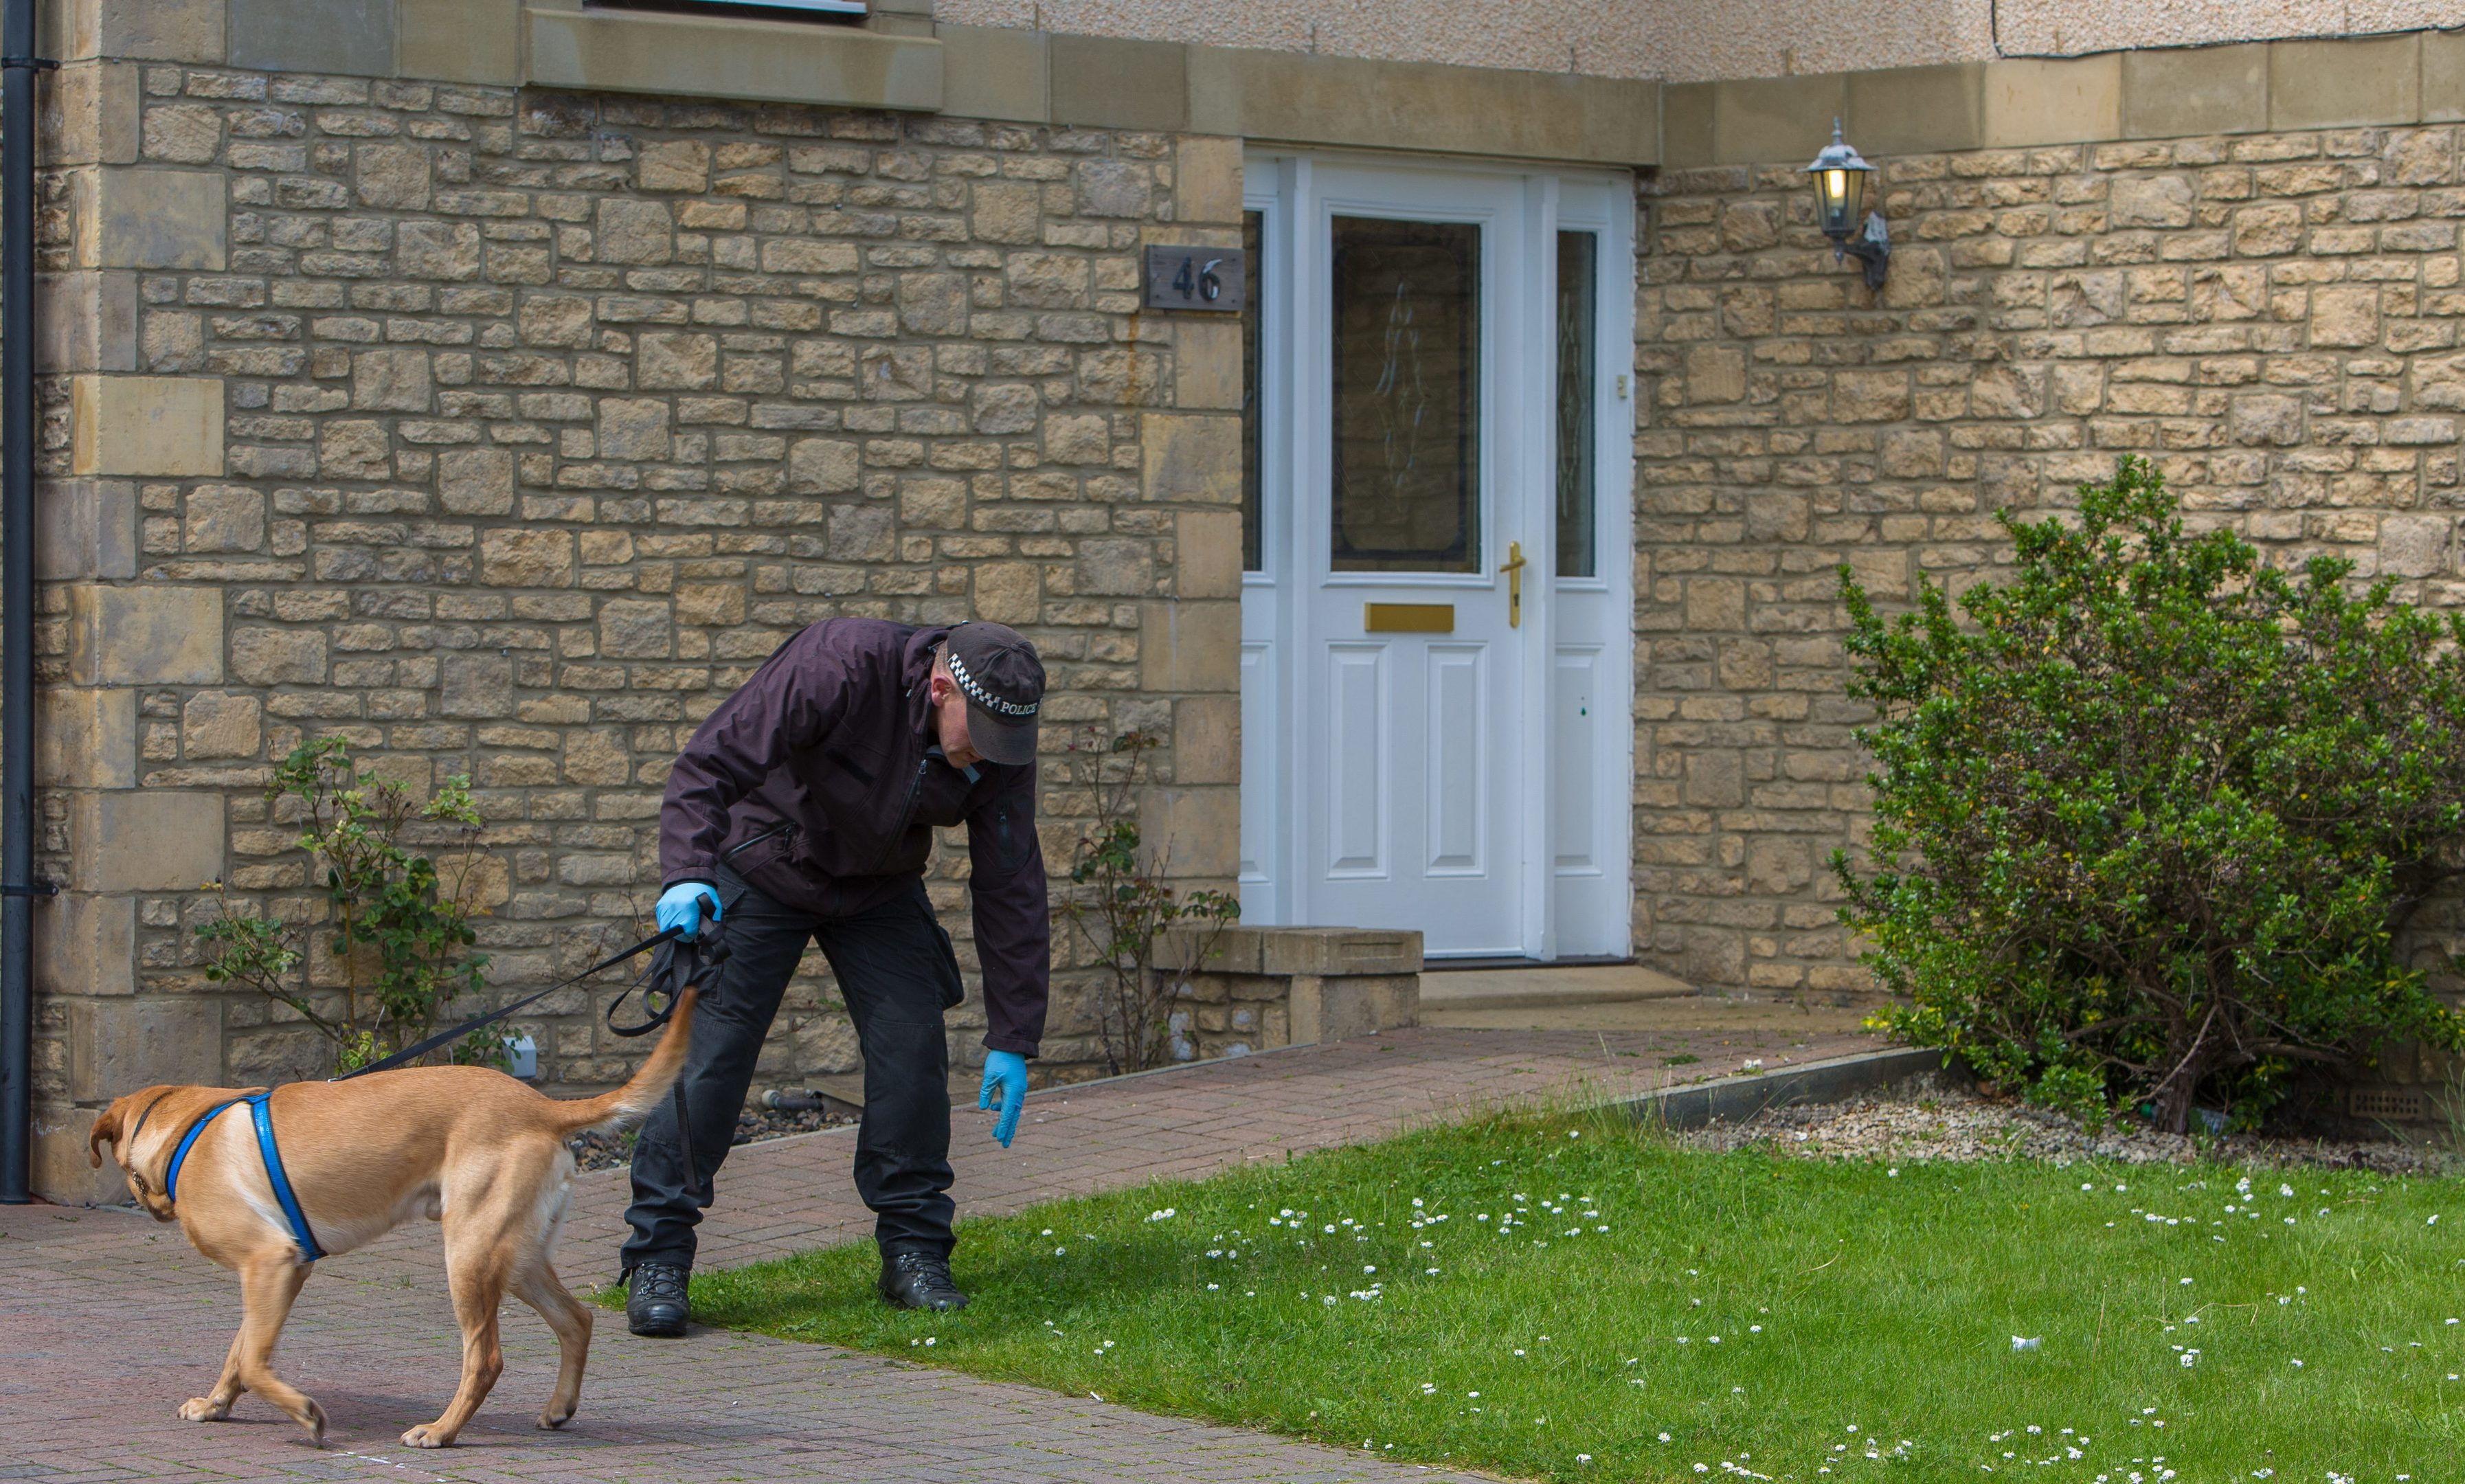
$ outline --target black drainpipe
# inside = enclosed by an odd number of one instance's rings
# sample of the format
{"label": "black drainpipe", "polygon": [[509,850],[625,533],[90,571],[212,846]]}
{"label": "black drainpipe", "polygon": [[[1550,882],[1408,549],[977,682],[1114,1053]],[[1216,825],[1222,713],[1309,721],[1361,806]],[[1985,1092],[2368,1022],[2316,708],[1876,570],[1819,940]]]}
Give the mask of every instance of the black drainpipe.
{"label": "black drainpipe", "polygon": [[0,1205],[32,1201],[32,973],[33,662],[31,648],[33,628],[33,498],[35,426],[33,350],[34,144],[35,0],[0,0]]}

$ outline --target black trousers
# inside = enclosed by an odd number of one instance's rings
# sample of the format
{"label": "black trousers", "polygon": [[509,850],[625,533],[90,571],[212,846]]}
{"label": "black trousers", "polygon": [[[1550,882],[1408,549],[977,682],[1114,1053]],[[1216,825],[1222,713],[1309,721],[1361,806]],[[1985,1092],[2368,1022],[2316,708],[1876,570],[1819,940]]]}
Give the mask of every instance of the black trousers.
{"label": "black trousers", "polygon": [[690,1050],[680,1079],[688,1127],[679,1127],[676,1098],[664,1099],[642,1127],[632,1164],[631,1235],[621,1251],[624,1272],[647,1261],[691,1266],[700,1216],[713,1202],[715,1176],[726,1158],[763,1042],[809,941],[819,943],[833,969],[861,1045],[866,1104],[856,1139],[854,1172],[857,1192],[877,1216],[877,1240],[883,1251],[922,1251],[946,1257],[953,1247],[947,1051],[943,1013],[963,998],[964,986],[949,939],[940,926],[922,883],[883,905],[845,918],[820,919],[784,907],[722,868],[718,881],[729,955],[697,1005]]}

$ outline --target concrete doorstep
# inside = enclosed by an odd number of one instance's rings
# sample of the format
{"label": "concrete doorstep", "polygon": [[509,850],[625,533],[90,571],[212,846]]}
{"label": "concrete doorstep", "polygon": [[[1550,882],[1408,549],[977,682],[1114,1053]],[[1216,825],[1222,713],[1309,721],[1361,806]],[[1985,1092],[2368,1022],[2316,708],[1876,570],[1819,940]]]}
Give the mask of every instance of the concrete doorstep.
{"label": "concrete doorstep", "polygon": [[1453,970],[1434,965],[1424,966],[1419,998],[1425,1011],[1506,1010],[1566,1008],[1694,997],[1699,992],[1693,986],[1640,964],[1618,964]]}

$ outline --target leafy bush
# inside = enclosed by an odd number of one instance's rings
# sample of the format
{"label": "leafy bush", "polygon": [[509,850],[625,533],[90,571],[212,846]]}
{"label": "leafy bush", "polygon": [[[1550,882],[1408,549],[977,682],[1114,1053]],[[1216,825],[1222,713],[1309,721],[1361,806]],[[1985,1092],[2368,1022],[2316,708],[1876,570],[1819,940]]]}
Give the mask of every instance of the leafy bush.
{"label": "leafy bush", "polygon": [[[219,916],[196,929],[211,953],[205,968],[209,981],[249,986],[295,1011],[334,1043],[337,1073],[366,1065],[429,1034],[449,1003],[481,987],[486,956],[474,954],[472,877],[482,821],[469,793],[467,775],[450,778],[425,805],[393,781],[356,766],[342,738],[327,737],[300,744],[278,764],[265,795],[279,816],[294,816],[302,831],[297,843],[322,875],[339,986],[311,981],[308,924],[259,916],[222,882],[208,883],[218,902]],[[496,1062],[501,1055],[496,1039],[482,1032],[451,1049],[454,1062]],[[403,843],[417,826],[452,841],[444,868]]]}
{"label": "leafy bush", "polygon": [[1884,1016],[1906,1040],[1958,1051],[1987,1076],[2087,1117],[2118,1101],[2144,1105],[2162,1127],[2183,1132],[2196,1102],[2251,1122],[2283,1095],[2297,1067],[2348,1064],[2389,1036],[2465,1045],[2465,1025],[2400,958],[2395,935],[2445,872],[2436,853],[2465,821],[2465,616],[2439,617],[2392,599],[2390,580],[2349,591],[2350,561],[2315,556],[2296,574],[2271,567],[2230,531],[2186,536],[2175,500],[2145,462],[2124,459],[2110,484],[2083,486],[2077,522],[2001,521],[2017,547],[2013,581],[1968,589],[1960,625],[1943,589],[1926,584],[1918,611],[1887,622],[1844,565],[1853,696],[1873,702],[1879,719],[1856,734],[1877,759],[1872,874],[1860,875],[1843,852],[1832,861],[1850,901],[1841,916],[1872,944],[1864,960],[1906,1002]]}
{"label": "leafy bush", "polygon": [[[1140,1071],[1165,1064],[1174,1053],[1170,1001],[1178,997],[1180,982],[1215,953],[1222,935],[1239,917],[1239,901],[1231,894],[1205,889],[1181,895],[1163,881],[1168,871],[1170,845],[1147,852],[1136,821],[1137,795],[1145,779],[1145,756],[1162,745],[1162,738],[1139,729],[1106,740],[1093,727],[1068,750],[1083,760],[1092,815],[1091,829],[1077,842],[1069,879],[1079,889],[1063,900],[1062,912],[1111,975],[1098,995],[1099,1029],[1109,1072]],[[1185,967],[1171,969],[1158,963],[1158,947],[1169,930],[1186,923],[1198,930]]]}

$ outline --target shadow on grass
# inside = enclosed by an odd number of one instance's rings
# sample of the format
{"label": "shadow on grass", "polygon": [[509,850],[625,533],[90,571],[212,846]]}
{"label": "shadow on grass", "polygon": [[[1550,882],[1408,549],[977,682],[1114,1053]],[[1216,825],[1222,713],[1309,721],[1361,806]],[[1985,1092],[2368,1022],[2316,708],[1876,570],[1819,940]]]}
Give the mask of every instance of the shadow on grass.
{"label": "shadow on grass", "polygon": [[1019,1242],[975,1243],[968,1239],[982,1224],[960,1223],[952,1273],[971,1299],[969,1309],[946,1316],[893,1310],[877,1296],[878,1255],[870,1240],[811,1251],[756,1268],[696,1274],[691,1290],[696,1320],[719,1326],[757,1328],[777,1334],[832,1333],[982,1320],[996,1311],[1052,1313],[1097,1301],[1138,1304],[1173,1286],[1185,1247],[1158,1232],[1097,1238],[1071,1218],[1079,1202],[1037,1208],[1041,1217],[1054,1222],[1051,1249],[1080,1251],[1084,1259],[1055,1275],[1052,1263]]}

